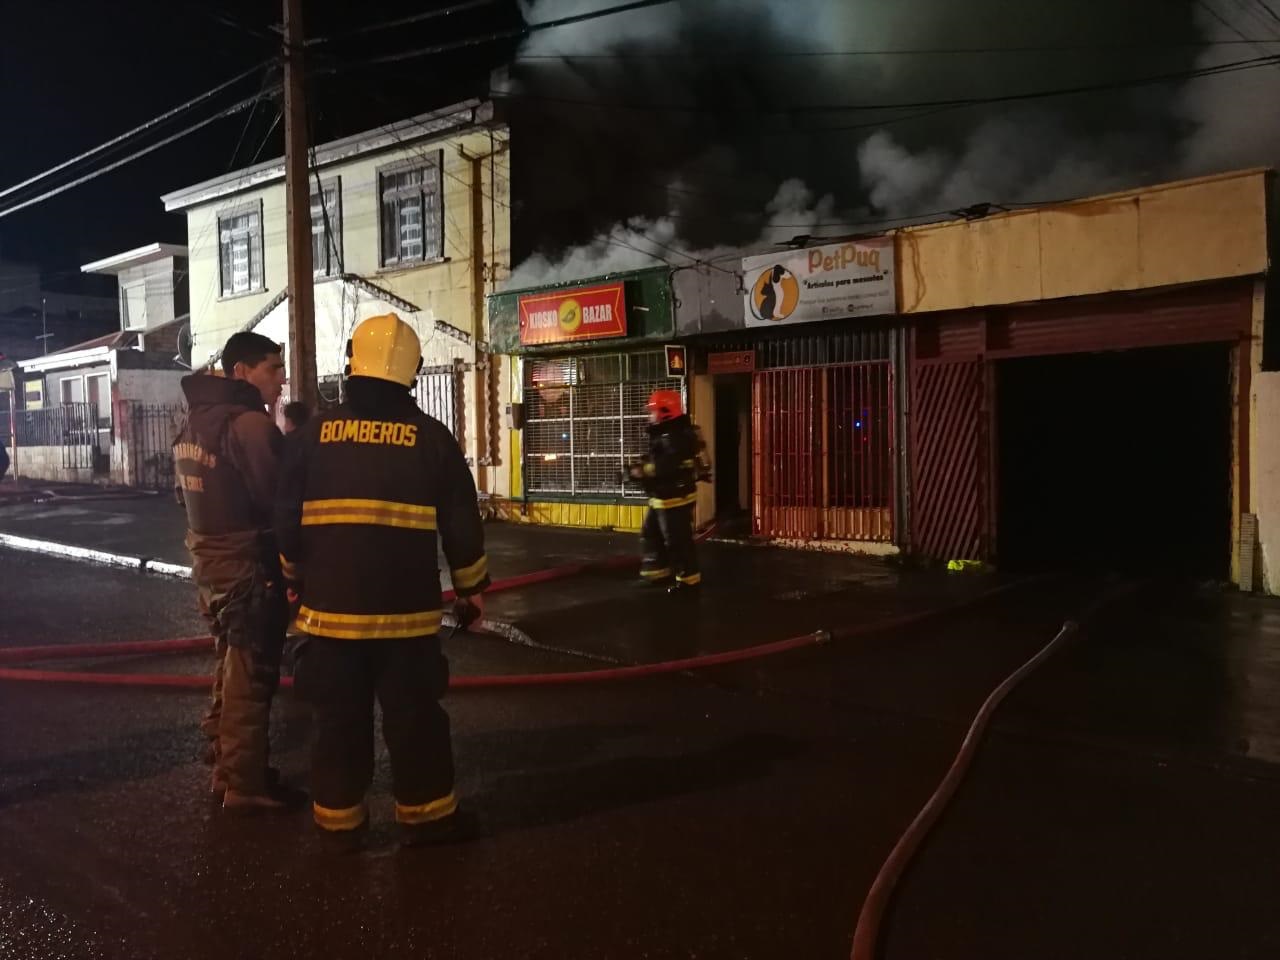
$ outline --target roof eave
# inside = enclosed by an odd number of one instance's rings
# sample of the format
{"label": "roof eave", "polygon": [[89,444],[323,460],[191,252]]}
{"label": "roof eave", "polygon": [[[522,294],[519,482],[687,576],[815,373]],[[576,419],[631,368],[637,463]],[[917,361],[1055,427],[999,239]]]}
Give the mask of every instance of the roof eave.
{"label": "roof eave", "polygon": [[[315,150],[315,166],[320,168],[361,156],[428,139],[435,139],[490,123],[495,116],[492,101],[470,99],[440,110],[420,115],[318,146]],[[275,159],[162,195],[166,212],[178,212],[283,179],[285,174],[283,159]]]}
{"label": "roof eave", "polygon": [[189,251],[185,245],[156,242],[80,266],[81,272],[87,274],[100,274],[115,275],[127,268],[171,257],[186,257]]}

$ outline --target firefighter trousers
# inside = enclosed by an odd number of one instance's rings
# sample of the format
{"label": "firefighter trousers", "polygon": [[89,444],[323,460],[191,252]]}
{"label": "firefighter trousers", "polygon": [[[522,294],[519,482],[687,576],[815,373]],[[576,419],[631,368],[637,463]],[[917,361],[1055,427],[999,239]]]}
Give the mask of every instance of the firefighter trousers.
{"label": "firefighter trousers", "polygon": [[216,777],[238,792],[256,794],[265,791],[269,752],[269,718],[272,701],[279,684],[280,665],[287,625],[287,604],[279,583],[269,579],[267,571],[258,568],[244,578],[228,583],[198,585],[198,604],[210,625],[214,638],[216,663],[210,703],[200,727],[213,746]]}
{"label": "firefighter trousers", "polygon": [[651,507],[647,510],[641,533],[643,550],[641,573],[646,579],[659,580],[675,576],[677,582],[687,585],[696,585],[701,581],[694,539],[694,504],[662,509]]}
{"label": "firefighter trousers", "polygon": [[448,687],[449,669],[437,637],[379,640],[343,640],[312,636],[303,643],[296,670],[298,692],[312,708],[314,720],[311,783],[314,816],[319,827],[339,831],[357,828],[368,815],[363,801],[374,775],[374,700],[382,710],[382,734],[390,756],[397,821],[410,825],[443,819],[457,810],[449,718],[439,702]]}

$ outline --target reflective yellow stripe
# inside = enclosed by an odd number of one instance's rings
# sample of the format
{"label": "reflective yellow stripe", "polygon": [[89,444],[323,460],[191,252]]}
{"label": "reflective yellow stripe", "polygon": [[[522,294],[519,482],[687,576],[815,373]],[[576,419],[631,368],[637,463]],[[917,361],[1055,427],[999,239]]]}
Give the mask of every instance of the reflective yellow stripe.
{"label": "reflective yellow stripe", "polygon": [[397,614],[354,614],[317,611],[305,605],[300,608],[296,623],[297,629],[310,634],[341,639],[400,639],[432,635],[438,632],[443,612],[439,610]]}
{"label": "reflective yellow stripe", "polygon": [[417,805],[403,805],[397,802],[395,806],[395,815],[398,822],[404,824],[420,824],[439,820],[451,815],[456,812],[458,805],[458,800],[455,792],[451,791],[448,795],[425,804]]}
{"label": "reflective yellow stripe", "polygon": [[313,818],[316,824],[323,829],[330,831],[347,831],[355,829],[363,824],[367,816],[367,809],[363,803],[348,808],[334,809],[324,807],[317,803],[313,803]]}
{"label": "reflective yellow stripe", "polygon": [[283,554],[279,554],[279,558],[283,574],[287,579],[294,580],[298,579],[298,570],[297,565],[289,561]]}
{"label": "reflective yellow stripe", "polygon": [[641,576],[645,578],[654,579],[662,579],[670,576],[672,572],[670,567],[657,569],[641,570]]}
{"label": "reflective yellow stripe", "polygon": [[684,575],[678,575],[675,579],[680,583],[690,585],[696,585],[700,583],[702,578],[699,572],[694,574]]}
{"label": "reflective yellow stripe", "polygon": [[670,509],[692,504],[696,502],[697,496],[696,492],[686,496],[663,500],[655,498],[650,500],[650,506],[656,509]]}
{"label": "reflective yellow stripe", "polygon": [[478,561],[466,567],[451,570],[451,580],[455,589],[470,589],[482,581],[487,574],[487,557],[482,555]]}
{"label": "reflective yellow stripe", "polygon": [[301,524],[305,526],[337,524],[357,524],[386,526],[411,529],[436,530],[436,511],[434,507],[391,501],[364,499],[340,498],[304,501]]}

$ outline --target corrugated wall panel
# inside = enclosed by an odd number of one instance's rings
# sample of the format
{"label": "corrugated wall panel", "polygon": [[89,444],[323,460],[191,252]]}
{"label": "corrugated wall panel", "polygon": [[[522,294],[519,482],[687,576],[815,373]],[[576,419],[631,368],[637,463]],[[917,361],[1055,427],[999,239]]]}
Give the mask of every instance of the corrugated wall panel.
{"label": "corrugated wall panel", "polygon": [[916,554],[941,560],[982,558],[986,499],[983,464],[983,433],[981,429],[983,381],[981,362],[975,361],[914,364],[912,371],[912,407],[910,412],[912,451],[911,547]]}
{"label": "corrugated wall panel", "polygon": [[1091,301],[1066,301],[992,311],[989,316],[988,354],[991,358],[1046,355],[1086,351],[1119,350],[1158,346],[1236,340],[1250,333],[1252,286],[1251,282],[1186,289],[1154,295],[1113,297]]}

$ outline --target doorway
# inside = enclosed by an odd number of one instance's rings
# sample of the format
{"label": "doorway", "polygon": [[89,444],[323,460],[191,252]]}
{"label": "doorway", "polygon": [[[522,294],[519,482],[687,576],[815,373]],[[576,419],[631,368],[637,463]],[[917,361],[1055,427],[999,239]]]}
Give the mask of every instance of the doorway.
{"label": "doorway", "polygon": [[1229,576],[1231,516],[1231,346],[1211,344],[999,361],[996,365],[997,549],[1000,566],[1012,569],[1080,567],[1144,573],[1165,572],[1225,580]]}
{"label": "doorway", "polygon": [[715,516],[723,536],[745,536],[750,534],[750,452],[751,374],[718,375],[714,381],[714,456]]}

